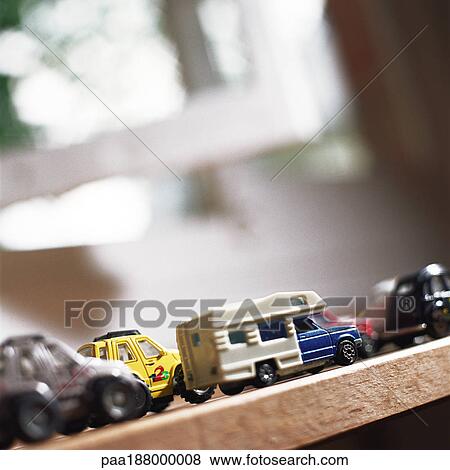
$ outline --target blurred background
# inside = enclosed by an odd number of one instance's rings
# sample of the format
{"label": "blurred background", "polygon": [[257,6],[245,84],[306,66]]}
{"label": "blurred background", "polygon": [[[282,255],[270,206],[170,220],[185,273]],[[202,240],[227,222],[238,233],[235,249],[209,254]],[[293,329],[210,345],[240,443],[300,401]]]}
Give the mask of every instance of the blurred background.
{"label": "blurred background", "polygon": [[[73,329],[63,329],[64,300],[75,299],[123,299],[226,298],[231,301],[263,296],[276,291],[315,289],[323,296],[368,294],[374,283],[398,273],[407,273],[434,261],[450,263],[448,52],[448,2],[444,0],[283,0],[30,0],[0,0],[0,237],[1,299],[0,338],[38,330],[58,336],[76,347],[96,334],[75,320]],[[167,346],[175,346],[175,333],[164,326],[147,333]],[[131,310],[126,327],[134,327]]]}

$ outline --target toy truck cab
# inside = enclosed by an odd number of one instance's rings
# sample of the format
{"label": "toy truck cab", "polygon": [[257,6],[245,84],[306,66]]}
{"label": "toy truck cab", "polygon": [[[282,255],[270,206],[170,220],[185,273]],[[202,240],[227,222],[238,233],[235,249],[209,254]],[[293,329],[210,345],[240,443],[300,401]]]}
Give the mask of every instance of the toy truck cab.
{"label": "toy truck cab", "polygon": [[199,403],[208,399],[214,393],[214,388],[189,392],[185,389],[183,379],[183,371],[179,351],[167,349],[149,337],[142,334],[137,330],[112,331],[102,336],[95,338],[93,342],[87,343],[81,346],[78,351],[82,356],[111,360],[119,360],[126,364],[131,370],[134,375],[148,386],[152,397],[150,411],[159,412],[166,408],[173,399],[174,395],[179,394],[187,401],[193,403]]}
{"label": "toy truck cab", "polygon": [[185,370],[185,380],[187,388],[203,387],[213,383],[219,383],[222,391],[227,394],[238,393],[250,382],[259,387],[270,385],[279,377],[287,376],[303,371],[318,372],[331,360],[344,365],[353,363],[357,357],[357,348],[362,344],[357,328],[350,326],[335,327],[327,330],[318,325],[310,315],[322,314],[327,304],[313,291],[279,293],[252,301],[228,305],[221,309],[212,309],[204,313],[198,318],[177,326],[177,340]]}

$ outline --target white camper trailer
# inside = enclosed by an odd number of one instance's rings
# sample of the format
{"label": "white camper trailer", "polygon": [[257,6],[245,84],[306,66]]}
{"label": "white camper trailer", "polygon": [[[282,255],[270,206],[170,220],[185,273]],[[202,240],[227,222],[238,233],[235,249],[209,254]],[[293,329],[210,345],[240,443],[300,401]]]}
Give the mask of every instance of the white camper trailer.
{"label": "white camper trailer", "polygon": [[[262,361],[271,360],[279,376],[288,375],[308,367],[302,359],[294,320],[323,312],[327,305],[315,291],[299,291],[278,293],[262,298],[224,306],[206,311],[199,317],[177,326],[177,341],[182,360],[186,385],[188,389],[199,388],[213,384],[241,384],[256,377],[256,366]],[[238,386],[237,392],[244,387]]]}

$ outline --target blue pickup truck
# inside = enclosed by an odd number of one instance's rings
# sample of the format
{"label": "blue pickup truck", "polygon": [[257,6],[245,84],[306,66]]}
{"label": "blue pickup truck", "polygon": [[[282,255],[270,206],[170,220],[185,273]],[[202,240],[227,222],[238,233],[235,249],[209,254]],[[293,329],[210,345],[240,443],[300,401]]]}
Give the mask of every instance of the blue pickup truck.
{"label": "blue pickup truck", "polygon": [[[317,361],[333,361],[340,365],[351,365],[358,357],[358,349],[363,343],[357,328],[349,325],[327,327],[318,323],[318,318],[310,317],[306,318],[302,318],[294,319],[298,342],[302,358],[304,364],[310,364]],[[314,372],[320,370],[325,364],[310,371]]]}

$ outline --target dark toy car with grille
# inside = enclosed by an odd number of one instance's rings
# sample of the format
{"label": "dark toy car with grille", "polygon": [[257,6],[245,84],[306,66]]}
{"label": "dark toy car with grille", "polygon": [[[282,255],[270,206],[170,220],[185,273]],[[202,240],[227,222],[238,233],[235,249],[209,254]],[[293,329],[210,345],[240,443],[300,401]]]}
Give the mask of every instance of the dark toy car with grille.
{"label": "dark toy car with grille", "polygon": [[363,339],[363,351],[365,356],[369,356],[378,351],[385,343],[392,342],[401,347],[406,347],[412,345],[417,337],[427,335],[435,339],[447,336],[450,331],[450,272],[444,265],[435,263],[427,266],[414,273],[396,278],[383,281],[375,286],[370,304],[380,307],[381,317],[375,318],[366,312],[362,312],[356,323]]}
{"label": "dark toy car with grille", "polygon": [[147,387],[136,380],[123,363],[83,357],[55,339],[49,339],[39,335],[13,337],[0,344],[0,448],[8,448],[16,438],[26,442],[34,442],[46,439],[56,432],[70,434],[81,431],[89,425],[98,426],[109,423],[127,420],[145,414],[147,410],[149,395]]}

